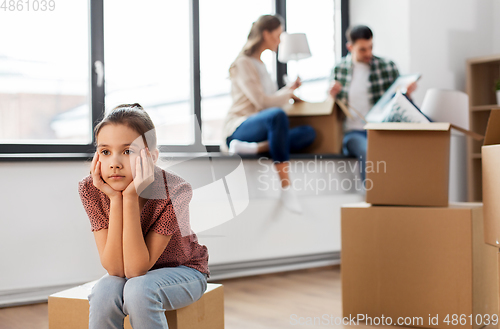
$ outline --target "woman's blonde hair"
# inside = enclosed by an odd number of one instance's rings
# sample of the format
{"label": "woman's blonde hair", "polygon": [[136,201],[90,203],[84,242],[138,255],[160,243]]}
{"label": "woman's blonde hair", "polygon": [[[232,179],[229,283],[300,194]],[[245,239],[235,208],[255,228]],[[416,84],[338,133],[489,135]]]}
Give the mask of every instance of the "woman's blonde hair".
{"label": "woman's blonde hair", "polygon": [[264,41],[263,36],[263,32],[267,31],[271,32],[284,25],[282,17],[276,14],[277,15],[262,15],[253,23],[247,38],[247,42],[245,44],[237,57],[230,66],[229,71],[231,76],[231,71],[237,59],[242,56],[252,56],[258,49]]}

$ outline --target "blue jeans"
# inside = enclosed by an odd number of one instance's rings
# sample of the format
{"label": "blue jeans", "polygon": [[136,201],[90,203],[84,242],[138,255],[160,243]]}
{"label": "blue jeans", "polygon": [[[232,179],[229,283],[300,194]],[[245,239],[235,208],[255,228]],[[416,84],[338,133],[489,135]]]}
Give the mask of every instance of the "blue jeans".
{"label": "blue jeans", "polygon": [[290,152],[298,151],[312,144],[316,136],[314,129],[308,125],[299,126],[289,129],[289,121],[285,112],[280,108],[275,107],[263,110],[247,118],[226,140],[227,146],[234,139],[249,142],[256,142],[269,141],[269,151],[273,160],[277,162],[288,161]]}
{"label": "blue jeans", "polygon": [[200,299],[207,287],[207,275],[195,269],[181,265],[177,267],[167,267],[149,271],[144,275],[128,279],[106,274],[95,284],[89,297],[90,308],[89,317],[89,328],[94,329],[98,328],[123,329],[125,316],[128,315],[133,328],[147,329],[158,328],[168,328],[165,311],[178,309],[186,306]]}
{"label": "blue jeans", "polygon": [[366,160],[367,140],[367,134],[365,130],[353,130],[346,133],[343,139],[343,143],[342,150],[344,155],[349,156],[355,157],[359,159],[361,178],[363,182],[366,176],[365,169]]}

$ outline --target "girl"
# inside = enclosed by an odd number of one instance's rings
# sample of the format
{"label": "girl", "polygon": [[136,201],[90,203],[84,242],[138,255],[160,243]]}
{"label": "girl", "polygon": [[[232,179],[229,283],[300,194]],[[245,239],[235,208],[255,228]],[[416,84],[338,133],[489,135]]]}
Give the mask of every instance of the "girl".
{"label": "girl", "polygon": [[89,297],[90,307],[89,328],[123,328],[124,316],[129,315],[132,328],[168,328],[164,311],[181,308],[198,300],[206,290],[209,273],[207,248],[199,244],[196,235],[189,229],[189,204],[192,194],[191,185],[178,176],[163,170],[155,165],[159,155],[153,123],[148,115],[139,104],[127,104],[116,107],[95,127],[96,152],[91,165],[91,174],[79,183],[79,191],[82,202],[90,220],[101,262],[108,273],[95,284]]}
{"label": "girl", "polygon": [[229,70],[232,86],[231,92],[233,103],[224,122],[224,133],[225,139],[221,149],[231,152],[242,154],[254,154],[269,151],[273,160],[281,181],[281,200],[288,209],[298,213],[302,211],[294,191],[290,187],[290,181],[288,173],[290,151],[298,151],[312,144],[316,136],[314,129],[308,125],[299,126],[289,130],[289,124],[287,116],[281,107],[292,99],[301,101],[292,94],[296,88],[300,87],[301,83],[299,78],[292,84],[278,90],[261,59],[261,54],[267,49],[276,52],[280,41],[280,36],[283,31],[282,26],[282,20],[279,16],[263,15],[252,25],[247,42]]}

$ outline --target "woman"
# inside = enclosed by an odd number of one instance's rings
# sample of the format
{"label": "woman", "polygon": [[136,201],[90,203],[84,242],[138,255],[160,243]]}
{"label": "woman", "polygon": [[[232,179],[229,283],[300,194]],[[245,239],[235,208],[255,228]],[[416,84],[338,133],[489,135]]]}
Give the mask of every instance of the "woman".
{"label": "woman", "polygon": [[312,144],[316,136],[314,129],[305,125],[289,129],[288,117],[281,107],[291,100],[300,101],[292,92],[302,84],[299,79],[279,90],[271,78],[261,58],[261,54],[266,50],[277,51],[283,29],[282,19],[276,15],[263,15],[252,25],[247,42],[229,70],[232,87],[231,93],[233,102],[224,123],[224,135],[225,139],[221,149],[226,150],[229,145],[229,152],[243,154],[255,154],[269,151],[281,181],[281,200],[286,207],[294,212],[301,213],[302,209],[292,188],[288,173],[290,151],[298,151]]}

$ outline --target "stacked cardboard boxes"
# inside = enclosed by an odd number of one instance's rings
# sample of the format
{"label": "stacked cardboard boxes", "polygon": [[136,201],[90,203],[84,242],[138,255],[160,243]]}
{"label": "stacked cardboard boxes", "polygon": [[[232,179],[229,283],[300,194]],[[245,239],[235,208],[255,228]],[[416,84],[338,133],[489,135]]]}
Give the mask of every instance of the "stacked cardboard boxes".
{"label": "stacked cardboard boxes", "polygon": [[482,204],[472,203],[448,204],[448,188],[450,132],[452,125],[445,123],[413,124],[408,123],[367,124],[368,142],[366,165],[366,203],[343,206],[342,211],[342,283],[343,317],[362,319],[368,324],[403,325],[412,327],[439,328],[461,327],[474,329],[494,324],[493,320],[498,318],[498,249],[485,243]]}

